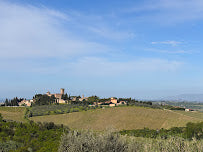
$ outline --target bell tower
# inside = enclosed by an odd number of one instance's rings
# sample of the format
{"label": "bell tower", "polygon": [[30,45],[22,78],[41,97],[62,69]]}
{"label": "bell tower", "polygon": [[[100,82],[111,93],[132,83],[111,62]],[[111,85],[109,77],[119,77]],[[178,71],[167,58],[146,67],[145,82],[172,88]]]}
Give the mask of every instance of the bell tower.
{"label": "bell tower", "polygon": [[61,88],[60,91],[63,96],[64,93],[64,88]]}

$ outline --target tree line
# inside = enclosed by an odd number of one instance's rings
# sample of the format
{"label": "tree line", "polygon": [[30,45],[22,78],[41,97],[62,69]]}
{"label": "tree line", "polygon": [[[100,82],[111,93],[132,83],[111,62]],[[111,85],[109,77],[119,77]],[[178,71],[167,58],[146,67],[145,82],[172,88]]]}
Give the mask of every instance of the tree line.
{"label": "tree line", "polygon": [[6,99],[3,105],[1,106],[19,106],[19,101],[20,103],[23,99],[24,101],[24,98],[20,98],[16,97],[15,98],[8,100],[10,99]]}
{"label": "tree line", "polygon": [[186,127],[174,127],[170,129],[163,129],[163,128],[159,130],[155,130],[147,128],[134,130],[126,130],[120,131],[120,134],[125,135],[133,136],[138,137],[155,138],[160,138],[164,139],[174,136],[172,137],[176,136],[191,140],[194,138],[198,140],[199,140],[203,139],[203,122],[196,123],[192,123],[190,122],[186,124]]}

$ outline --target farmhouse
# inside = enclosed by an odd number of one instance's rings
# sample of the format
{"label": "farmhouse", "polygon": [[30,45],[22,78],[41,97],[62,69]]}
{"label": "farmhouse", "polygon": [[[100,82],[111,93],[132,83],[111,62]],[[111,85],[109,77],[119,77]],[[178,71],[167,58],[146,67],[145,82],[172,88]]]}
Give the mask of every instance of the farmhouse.
{"label": "farmhouse", "polygon": [[118,100],[116,98],[112,97],[111,99],[111,103],[116,104],[118,103]]}
{"label": "farmhouse", "polygon": [[33,102],[33,100],[23,100],[17,104],[19,104],[19,106],[26,106],[30,107]]}
{"label": "farmhouse", "polygon": [[185,109],[186,112],[193,111],[195,110],[189,109]]}

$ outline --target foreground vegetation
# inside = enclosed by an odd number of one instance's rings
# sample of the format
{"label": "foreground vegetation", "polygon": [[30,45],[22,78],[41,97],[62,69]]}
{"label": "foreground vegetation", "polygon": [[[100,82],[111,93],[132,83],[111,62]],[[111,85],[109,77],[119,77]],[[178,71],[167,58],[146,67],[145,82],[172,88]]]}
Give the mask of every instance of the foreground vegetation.
{"label": "foreground vegetation", "polygon": [[135,138],[127,138],[111,132],[104,133],[99,135],[89,131],[90,132],[79,132],[75,131],[73,132],[69,132],[69,133],[62,136],[58,152],[96,152],[94,151],[101,152],[154,152],[191,152],[193,151],[198,152],[202,152],[203,150],[203,140],[195,140],[189,141],[185,139],[179,137],[177,138],[172,137],[168,139],[164,140],[165,139],[157,139]]}
{"label": "foreground vegetation", "polygon": [[[186,126],[186,123],[191,122],[198,122],[203,121],[203,113],[195,112],[195,116],[191,115],[191,116],[185,112],[179,113],[179,111],[164,110],[140,107],[130,106],[123,107],[119,107],[91,110],[79,112],[64,114],[33,117],[30,119],[36,122],[53,122],[57,124],[63,124],[71,128],[76,129],[106,130],[108,128],[113,128],[117,130],[123,130],[142,129],[145,127],[151,129],[160,129],[162,128],[169,129],[172,127],[182,127]],[[192,111],[187,113],[193,113]]]}
{"label": "foreground vegetation", "polygon": [[163,128],[159,130],[151,130],[147,128],[135,130],[124,130],[119,132],[123,135],[126,135],[138,137],[156,138],[159,138],[166,139],[172,136],[175,137],[173,136],[181,137],[186,139],[190,139],[191,140],[193,138],[199,139],[203,139],[203,122],[199,122],[201,123],[188,123],[187,122],[186,127],[175,127],[168,129],[163,129]]}
{"label": "foreground vegetation", "polygon": [[16,122],[6,121],[2,119],[1,114],[0,117],[0,151],[6,152],[11,150],[14,151],[14,150],[19,152],[38,151],[45,152],[52,151],[54,152],[58,150],[59,143],[61,135],[69,130],[68,128],[64,128],[63,126],[57,126],[53,123],[35,123],[31,121],[28,122],[30,123],[24,123]]}
{"label": "foreground vegetation", "polygon": [[[188,123],[185,128],[173,128],[169,130],[174,132],[166,137],[168,138],[163,138],[163,136],[157,136],[157,138],[149,137],[151,138],[146,138],[152,130],[134,130],[130,132],[125,131],[121,132],[111,131],[98,132],[88,131],[75,131],[61,125],[56,125],[52,122],[46,123],[37,123],[28,120],[26,123],[9,121],[3,120],[0,114],[0,151],[7,152],[11,151],[24,152],[29,152],[33,151],[42,152],[76,152],[74,151],[81,152],[96,152],[94,151],[101,152],[113,152],[133,152],[140,151],[147,152],[151,151],[158,152],[173,152],[178,151],[185,152],[189,152],[193,151],[198,152],[203,152],[203,123]],[[180,129],[187,134],[186,138],[179,137],[180,133]],[[139,133],[146,135],[141,137],[133,137]],[[122,136],[126,134],[131,136]],[[164,129],[165,133],[168,132]]]}

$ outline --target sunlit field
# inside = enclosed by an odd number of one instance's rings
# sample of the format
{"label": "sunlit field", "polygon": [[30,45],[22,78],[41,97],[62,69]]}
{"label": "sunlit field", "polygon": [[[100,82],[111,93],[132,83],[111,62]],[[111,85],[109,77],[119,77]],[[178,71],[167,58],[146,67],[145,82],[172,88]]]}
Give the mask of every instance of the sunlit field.
{"label": "sunlit field", "polygon": [[63,124],[73,129],[86,129],[101,130],[105,130],[109,128],[120,130],[127,129],[125,130],[136,129],[141,129],[145,127],[152,129],[158,129],[163,128],[168,129],[172,127],[180,127],[184,126],[189,122],[198,122],[203,121],[202,113],[198,112],[194,114],[189,112],[181,112],[166,110],[155,109],[138,107],[117,107],[113,108],[110,108],[93,110],[66,114],[55,115],[41,116],[29,118],[37,122],[53,122],[57,124]]}

